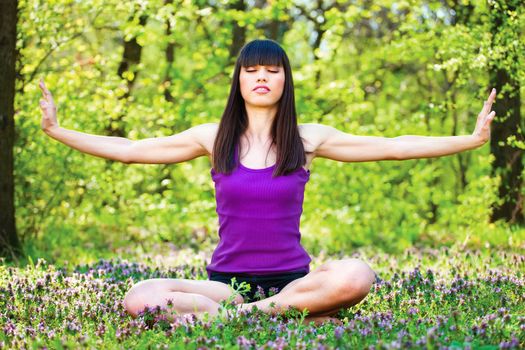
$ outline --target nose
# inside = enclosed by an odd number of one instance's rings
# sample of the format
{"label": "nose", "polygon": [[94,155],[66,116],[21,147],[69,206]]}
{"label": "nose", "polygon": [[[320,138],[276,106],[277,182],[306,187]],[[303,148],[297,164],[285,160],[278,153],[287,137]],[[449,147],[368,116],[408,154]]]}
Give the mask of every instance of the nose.
{"label": "nose", "polygon": [[257,82],[267,82],[267,76],[265,70],[261,69],[262,70],[259,70],[257,77]]}

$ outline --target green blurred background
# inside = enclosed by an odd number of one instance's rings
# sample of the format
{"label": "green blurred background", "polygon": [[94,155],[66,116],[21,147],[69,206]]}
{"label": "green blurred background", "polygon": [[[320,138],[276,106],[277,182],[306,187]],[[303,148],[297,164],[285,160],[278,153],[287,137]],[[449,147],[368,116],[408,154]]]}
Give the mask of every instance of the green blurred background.
{"label": "green blurred background", "polygon": [[[93,134],[127,137],[134,140],[175,134],[198,124],[219,121],[228,96],[234,62],[241,46],[254,38],[276,39],[287,52],[292,64],[299,123],[323,123],[353,134],[393,137],[407,134],[437,136],[470,134],[491,86],[491,71],[504,66],[520,90],[525,85],[523,35],[525,24],[522,5],[513,14],[501,8],[505,23],[494,33],[495,12],[486,1],[459,0],[423,1],[264,1],[202,1],[26,0],[19,2],[18,41],[19,56],[15,106],[15,176],[16,226],[27,255],[56,262],[67,261],[80,262],[118,255],[131,257],[161,247],[201,249],[212,249],[218,241],[214,193],[209,160],[204,157],[189,162],[167,165],[127,165],[82,154],[47,137],[40,129],[38,78],[44,78],[56,101],[60,126]],[[489,144],[482,148],[442,158],[362,163],[345,163],[315,158],[306,190],[301,228],[304,247],[312,254],[348,254],[362,246],[390,252],[399,251],[411,246],[450,246],[524,248],[525,234],[519,223],[491,220],[491,208],[498,200],[499,177],[493,175]],[[505,141],[522,151],[521,135]]]}

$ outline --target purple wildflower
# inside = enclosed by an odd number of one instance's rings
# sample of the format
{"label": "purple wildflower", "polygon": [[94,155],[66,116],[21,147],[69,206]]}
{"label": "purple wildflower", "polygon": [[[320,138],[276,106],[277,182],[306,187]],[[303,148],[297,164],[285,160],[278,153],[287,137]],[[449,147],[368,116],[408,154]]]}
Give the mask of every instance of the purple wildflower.
{"label": "purple wildflower", "polygon": [[271,296],[279,293],[279,289],[275,287],[270,287],[269,290],[269,296]]}
{"label": "purple wildflower", "polygon": [[334,335],[336,339],[340,339],[342,336],[344,332],[344,328],[340,326],[337,326],[334,330]]}
{"label": "purple wildflower", "polygon": [[410,309],[409,307],[408,313],[409,315],[413,315],[418,313],[419,310],[416,308],[411,307]]}
{"label": "purple wildflower", "polygon": [[364,336],[368,336],[367,335],[372,333],[371,329],[368,327],[366,327],[360,330],[360,334]]}

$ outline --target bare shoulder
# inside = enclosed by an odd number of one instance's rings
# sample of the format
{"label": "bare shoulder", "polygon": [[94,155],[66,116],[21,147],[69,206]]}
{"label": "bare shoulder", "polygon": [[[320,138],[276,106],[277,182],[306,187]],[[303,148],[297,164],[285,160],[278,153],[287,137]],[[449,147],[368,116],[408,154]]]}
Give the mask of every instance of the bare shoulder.
{"label": "bare shoulder", "polygon": [[195,138],[206,150],[208,156],[211,155],[214,143],[218,131],[219,123],[205,123],[203,124],[197,125],[191,128],[193,134]]}
{"label": "bare shoulder", "polygon": [[305,145],[305,151],[309,153],[311,152],[315,153],[319,146],[326,141],[333,129],[331,126],[321,124],[313,123],[307,123],[298,125],[300,135]]}

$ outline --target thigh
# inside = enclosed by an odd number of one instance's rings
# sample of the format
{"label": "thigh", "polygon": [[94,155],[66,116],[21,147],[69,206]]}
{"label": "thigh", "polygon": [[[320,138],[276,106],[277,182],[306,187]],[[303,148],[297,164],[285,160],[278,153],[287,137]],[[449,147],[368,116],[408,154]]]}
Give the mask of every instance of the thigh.
{"label": "thigh", "polygon": [[[337,294],[350,294],[346,291],[353,290],[357,284],[359,289],[363,284],[363,289],[371,289],[368,286],[370,278],[370,272],[373,272],[374,281],[377,281],[378,276],[367,264],[360,260],[351,258],[352,259],[331,260],[326,262],[303,277],[293,281],[286,286],[281,292],[302,292],[316,290],[320,288],[324,288],[344,291]],[[342,308],[346,308],[356,304],[356,300],[349,300],[347,304],[343,303],[331,309],[325,310],[322,312],[315,313],[315,316],[335,316]],[[323,276],[323,273],[329,273]]]}
{"label": "thigh", "polygon": [[377,274],[365,263],[361,259],[350,258],[349,259],[329,260],[307,274],[303,277],[293,281],[284,288],[283,291],[291,289],[300,285],[300,289],[314,289],[319,287],[318,275],[325,272],[331,272],[334,276],[329,280],[335,283],[325,286],[328,288],[333,288],[337,286],[341,280],[353,283],[356,279],[368,280],[371,272],[372,273],[374,282],[378,280]]}
{"label": "thigh", "polygon": [[[181,292],[198,294],[203,295],[213,300],[218,303],[229,298],[235,292],[232,288],[226,284],[220,282],[207,280],[176,279],[166,278],[157,278],[155,279],[150,279],[139,282],[132,287],[128,293],[128,295],[141,294],[141,295],[165,291],[172,292]],[[241,296],[237,295],[235,299],[235,303],[242,303],[243,301]]]}
{"label": "thigh", "polygon": [[328,262],[311,271],[307,274],[300,278],[298,278],[292,281],[285,286],[281,291],[287,291],[294,288],[295,287],[299,284],[303,285],[307,285],[311,284],[312,280],[321,272],[323,271],[327,271],[330,267],[330,262]]}

